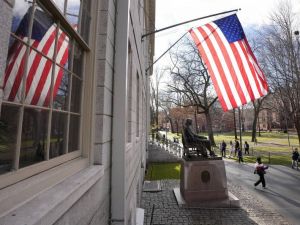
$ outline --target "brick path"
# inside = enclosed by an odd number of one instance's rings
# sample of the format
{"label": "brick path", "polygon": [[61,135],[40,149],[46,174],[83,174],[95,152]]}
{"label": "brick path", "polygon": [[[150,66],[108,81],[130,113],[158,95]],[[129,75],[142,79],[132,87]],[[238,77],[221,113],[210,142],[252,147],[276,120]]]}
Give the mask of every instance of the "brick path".
{"label": "brick path", "polygon": [[228,183],[228,187],[231,192],[240,199],[241,208],[237,209],[195,209],[179,208],[175,197],[173,193],[173,187],[179,187],[179,180],[162,180],[161,182],[163,191],[157,192],[143,192],[142,197],[142,205],[141,207],[145,209],[145,213],[144,224],[147,225],[251,225],[255,224],[262,225],[288,225],[284,218],[275,211],[271,206],[264,204],[258,199],[248,193],[242,187]]}
{"label": "brick path", "polygon": [[[179,208],[175,197],[173,193],[173,188],[179,187],[179,180],[162,180],[161,183],[162,187],[162,191],[156,192],[143,192],[142,197],[142,203],[141,207],[145,209],[145,213],[144,224],[147,225],[248,225],[252,224],[265,225],[288,225],[289,223],[269,205],[264,203],[260,200],[248,192],[241,186],[234,184],[228,183],[228,190],[240,199],[241,208],[237,209],[195,209]],[[165,151],[153,146],[152,150],[149,148],[149,158],[153,163],[155,158],[159,158],[159,154],[164,154],[164,161],[167,161],[167,156]],[[169,161],[173,161],[174,157],[170,157]]]}

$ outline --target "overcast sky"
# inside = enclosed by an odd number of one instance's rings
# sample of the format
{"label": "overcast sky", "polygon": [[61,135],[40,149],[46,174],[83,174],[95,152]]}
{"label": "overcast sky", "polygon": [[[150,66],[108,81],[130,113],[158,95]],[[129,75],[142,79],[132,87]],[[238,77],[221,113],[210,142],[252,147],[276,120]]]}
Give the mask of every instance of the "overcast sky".
{"label": "overcast sky", "polygon": [[[178,23],[208,15],[230,10],[240,8],[242,9],[237,14],[244,29],[250,26],[256,26],[268,23],[268,18],[270,14],[274,9],[279,1],[275,0],[156,0],[156,29],[158,29]],[[155,58],[157,58],[172,44],[187,31],[191,28],[199,26],[216,19],[220,17],[213,17],[211,18],[191,23],[167,30],[156,34],[155,45]],[[300,0],[291,0],[295,11],[300,15]],[[157,62],[156,66],[163,67],[168,60],[169,57],[167,53],[161,60]]]}

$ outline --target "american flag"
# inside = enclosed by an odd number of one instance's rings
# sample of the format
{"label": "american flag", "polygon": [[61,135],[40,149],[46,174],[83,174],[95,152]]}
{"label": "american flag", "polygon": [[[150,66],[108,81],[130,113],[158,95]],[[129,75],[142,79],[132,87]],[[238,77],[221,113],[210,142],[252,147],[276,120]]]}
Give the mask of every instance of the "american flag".
{"label": "american flag", "polygon": [[[63,77],[63,71],[62,67],[68,62],[68,53],[69,39],[63,31],[59,30],[58,35],[57,44],[55,48],[55,38],[57,33],[57,29],[52,19],[43,12],[37,9],[35,10],[34,19],[31,38],[28,34],[28,27],[32,8],[29,9],[22,19],[15,34],[27,44],[29,38],[30,46],[38,50],[36,51],[30,48],[27,62],[27,70],[25,70],[26,54],[26,45],[16,39],[9,49],[3,85],[4,95],[4,100],[16,102],[22,102],[23,83],[23,77],[26,76],[25,98],[23,102],[27,104],[43,106],[48,106],[50,102],[52,71],[55,67],[55,71],[53,83],[53,99],[55,98]],[[55,49],[57,53],[56,62],[60,66],[53,66],[53,62],[37,52],[41,52],[48,57],[52,59]]]}
{"label": "american flag", "polygon": [[224,111],[236,108],[267,94],[268,86],[263,72],[260,68],[256,59],[249,45],[238,17],[234,14],[206,24],[197,28],[194,28],[189,31],[198,49],[203,60],[206,65],[221,105]]}

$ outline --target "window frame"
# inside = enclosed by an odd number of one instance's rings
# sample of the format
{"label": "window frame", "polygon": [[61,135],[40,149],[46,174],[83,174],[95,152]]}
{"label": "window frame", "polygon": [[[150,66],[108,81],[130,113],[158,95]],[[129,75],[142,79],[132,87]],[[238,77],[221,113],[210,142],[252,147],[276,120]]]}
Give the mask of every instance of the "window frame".
{"label": "window frame", "polygon": [[[68,128],[69,130],[70,117],[73,115],[80,116],[79,127],[80,127],[79,138],[79,144],[78,142],[79,149],[75,151],[69,151],[65,154],[49,159],[49,146],[50,144],[49,139],[47,142],[47,153],[44,161],[39,162],[25,167],[19,168],[21,145],[21,138],[18,138],[16,145],[17,145],[13,153],[12,166],[12,170],[6,173],[0,174],[0,190],[27,178],[48,170],[71,161],[77,158],[87,156],[86,152],[84,152],[82,132],[84,116],[83,103],[83,99],[85,91],[85,85],[86,77],[76,75],[76,76],[82,82],[81,91],[80,104],[80,108],[79,112],[72,112],[70,106],[71,98],[68,98],[68,110],[58,110],[52,107],[48,107],[49,113],[58,112],[68,114]],[[91,50],[87,43],[83,40],[78,32],[71,25],[52,1],[46,0],[33,0],[32,4],[36,7],[39,6],[50,13],[57,25],[57,29],[62,28],[70,38],[69,40],[72,44],[71,49],[71,65],[72,67],[75,46],[75,42],[79,48],[81,48],[83,56],[82,69],[81,73],[85,73],[86,69],[85,65],[87,59],[86,54],[90,52]],[[1,104],[5,104],[19,107],[19,118],[23,118],[24,108],[45,109],[45,107],[28,105],[23,102],[17,103],[3,100]],[[60,66],[51,58],[38,51],[28,44],[29,42],[26,43],[10,31],[10,35],[12,36],[26,45],[26,51],[32,49],[51,61],[52,65]],[[62,68],[70,74],[70,88],[68,91],[70,95],[72,89],[72,79],[75,75],[72,71],[73,70]],[[50,137],[51,122],[49,118],[48,122],[48,140]],[[22,128],[18,127],[17,135],[21,135],[22,132]],[[66,143],[68,144],[69,135],[69,131],[67,131]],[[31,24],[35,16],[30,16]],[[55,69],[53,69],[51,76],[53,77]],[[51,95],[51,104],[53,103],[53,99]],[[22,121],[17,122],[22,126]]]}

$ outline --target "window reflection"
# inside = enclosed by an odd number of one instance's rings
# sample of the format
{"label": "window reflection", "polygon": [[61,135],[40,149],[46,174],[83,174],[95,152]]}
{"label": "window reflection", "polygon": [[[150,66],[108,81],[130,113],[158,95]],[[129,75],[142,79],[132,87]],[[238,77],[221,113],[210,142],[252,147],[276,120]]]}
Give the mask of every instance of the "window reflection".
{"label": "window reflection", "polygon": [[47,135],[48,114],[49,112],[45,110],[33,109],[29,108],[25,108],[24,113],[23,123],[22,130],[22,138],[19,167],[23,167],[37,163],[46,159]]}
{"label": "window reflection", "polygon": [[56,68],[60,70],[58,74],[57,80],[54,86],[53,95],[53,108],[61,110],[67,110],[68,108],[69,87],[70,76],[67,71],[66,71],[58,67]]}
{"label": "window reflection", "polygon": [[[15,4],[13,10],[13,17],[11,31],[13,33],[21,33],[17,31],[19,27],[23,29],[23,33],[28,33],[29,22],[30,14],[27,13],[29,8],[32,4],[23,0],[18,0],[20,1],[15,1]],[[22,22],[22,18],[26,18],[26,21],[23,21],[23,25],[21,27],[20,24]],[[28,35],[24,35],[22,36],[26,36]]]}
{"label": "window reflection", "polygon": [[80,122],[80,117],[75,115],[71,115],[70,120],[69,138],[69,147],[68,145],[69,152],[70,152],[74,151],[79,150],[79,140]]}
{"label": "window reflection", "polygon": [[53,112],[51,124],[51,135],[50,140],[51,138],[50,147],[50,158],[53,158],[62,155],[66,153],[66,138],[67,118],[67,114],[57,112]]}
{"label": "window reflection", "polygon": [[82,49],[79,48],[77,44],[76,43],[74,50],[74,54],[73,58],[74,56],[73,63],[73,72],[78,76],[82,76],[83,64],[83,53]]}
{"label": "window reflection", "polygon": [[0,132],[0,174],[10,171],[12,168],[13,157],[14,155],[16,145],[16,138],[18,126],[19,111],[17,107],[10,106],[3,104],[1,107]]}
{"label": "window reflection", "polygon": [[[74,37],[61,26],[58,20],[53,18],[51,11],[40,5],[40,1],[17,0],[14,5],[10,39],[8,45],[8,52],[5,72],[1,76],[1,86],[3,86],[3,100],[0,117],[0,174],[11,170],[19,164],[20,168],[35,164],[79,149],[80,141],[81,99],[83,75],[84,52]],[[89,0],[83,2],[79,0],[55,0],[56,5],[64,14],[67,19],[81,35],[80,26],[84,26],[88,34],[89,20],[78,20],[82,13],[89,16]],[[84,10],[80,8],[82,3]],[[21,142],[21,146],[15,144]],[[37,2],[33,6],[32,2]],[[69,143],[66,142],[69,137]]]}
{"label": "window reflection", "polygon": [[73,75],[72,81],[72,85],[71,102],[71,111],[74,112],[78,113],[80,112],[81,104],[78,103],[81,102],[81,97],[82,81],[76,77],[74,76]]}
{"label": "window reflection", "polygon": [[78,24],[80,12],[81,0],[54,0],[54,2],[58,8],[67,19],[69,22],[69,23],[73,25]]}
{"label": "window reflection", "polygon": [[89,39],[90,28],[89,25],[91,20],[90,9],[91,8],[90,1],[88,0],[87,1],[83,1],[82,4],[81,8],[82,12],[81,18],[79,24],[80,24],[79,31],[80,34],[87,43],[89,43],[88,39]]}
{"label": "window reflection", "polygon": [[6,100],[14,102],[21,102],[22,92],[22,80],[25,69],[25,58],[27,47],[25,44],[12,36],[11,35],[11,40],[13,44],[10,46],[7,58],[7,63],[4,75],[1,82],[3,86],[3,99]]}
{"label": "window reflection", "polygon": [[60,29],[57,41],[57,45],[56,49],[57,53],[56,59],[56,63],[62,67],[68,69],[70,64],[69,61],[70,52],[72,47],[69,36],[67,35],[65,31],[61,30]]}

